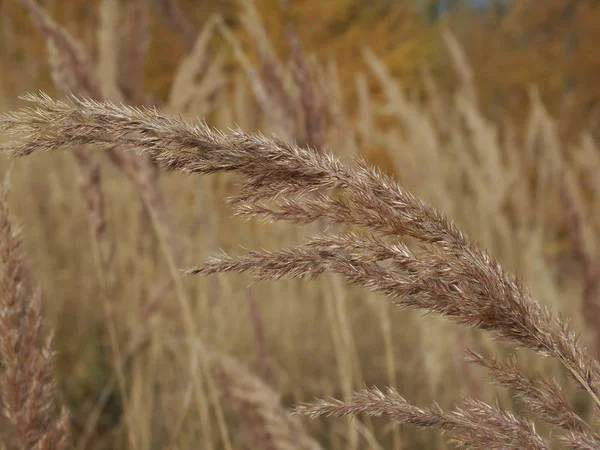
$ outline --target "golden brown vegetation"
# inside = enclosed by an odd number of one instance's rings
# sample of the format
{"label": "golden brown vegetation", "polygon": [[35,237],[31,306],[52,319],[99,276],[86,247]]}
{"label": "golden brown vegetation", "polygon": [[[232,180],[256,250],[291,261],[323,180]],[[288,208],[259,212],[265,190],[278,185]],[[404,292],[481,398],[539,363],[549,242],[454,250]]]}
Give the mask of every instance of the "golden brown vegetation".
{"label": "golden brown vegetation", "polygon": [[[584,130],[576,140],[546,111],[537,90],[529,89],[527,121],[490,122],[487,94],[476,83],[479,67],[469,65],[468,51],[449,30],[439,34],[459,81],[453,97],[447,95],[436,73],[414,70],[407,90],[391,72],[389,61],[353,43],[351,55],[363,69],[350,75],[330,58],[345,42],[332,43],[332,54],[309,55],[310,39],[303,38],[302,11],[284,5],[274,32],[251,2],[242,2],[232,28],[228,14],[208,17],[199,28],[174,0],[156,2],[165,16],[157,18],[144,1],[101,1],[96,42],[90,52],[90,36],[74,37],[33,0],[18,1],[47,42],[50,72],[57,94],[76,94],[63,102],[32,94],[33,107],[2,115],[0,129],[16,134],[18,141],[0,144],[12,157],[69,147],[70,154],[40,154],[14,162],[12,206],[22,224],[32,269],[44,289],[44,318],[56,331],[58,398],[69,411],[70,447],[79,448],[446,448],[444,437],[470,448],[599,448],[595,422],[600,395],[599,345],[597,176],[600,160],[591,134]],[[41,345],[40,310],[29,291],[18,300],[33,310],[26,318],[27,353],[41,370],[37,376],[22,371],[9,347],[1,347],[8,384],[12,373],[24,375],[19,387],[39,390],[26,421],[18,422],[8,403],[1,436],[12,440],[15,428],[30,446],[58,448],[66,437],[65,420],[54,413],[51,360]],[[185,56],[159,89],[153,89],[152,23],[162,20],[180,35]],[[187,273],[247,272],[256,279],[311,278],[311,284],[292,279],[249,285],[246,276],[207,277],[187,276],[180,270],[203,262],[221,248],[225,253]],[[290,414],[295,411],[312,416],[355,416],[354,420],[304,420]],[[426,25],[397,13],[386,17],[410,27]],[[469,327],[459,327],[433,316],[422,317],[412,309],[437,313]],[[3,271],[21,260],[10,254],[2,262]],[[231,258],[243,248],[271,248]],[[388,174],[372,169],[360,156],[380,165]],[[448,432],[443,437],[408,425]],[[192,120],[203,116],[212,128]],[[386,296],[404,309],[388,306]],[[193,174],[217,174],[205,180]],[[177,171],[161,175],[159,167]]]}

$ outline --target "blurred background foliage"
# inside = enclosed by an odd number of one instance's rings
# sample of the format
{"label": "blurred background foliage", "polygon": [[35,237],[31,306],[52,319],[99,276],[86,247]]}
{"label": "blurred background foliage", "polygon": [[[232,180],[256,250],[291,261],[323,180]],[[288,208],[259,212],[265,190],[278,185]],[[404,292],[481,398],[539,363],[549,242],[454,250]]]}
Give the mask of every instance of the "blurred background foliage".
{"label": "blurred background foliage", "polygon": [[[523,117],[528,107],[528,90],[535,85],[551,114],[561,117],[561,131],[570,132],[586,127],[595,131],[599,124],[600,82],[597,75],[600,70],[600,56],[595,47],[600,35],[600,2],[593,0],[523,0],[509,1],[411,0],[401,1],[379,0],[286,0],[258,0],[256,4],[272,40],[281,54],[287,54],[287,41],[284,37],[286,20],[291,20],[297,28],[305,48],[322,60],[335,59],[343,86],[353,85],[355,74],[365,66],[361,48],[371,48],[408,90],[420,88],[422,70],[430,70],[440,86],[450,89],[457,79],[447,74],[453,70],[440,31],[448,26],[457,36],[464,47],[473,70],[481,105],[494,118]],[[0,64],[1,89],[6,92],[21,92],[33,84],[51,92],[52,88],[44,58],[45,47],[43,39],[30,22],[25,11],[16,1],[5,1],[2,7],[1,21]],[[186,46],[179,33],[162,20],[159,0],[154,0],[149,56],[147,60],[146,88],[160,98],[165,96],[177,63],[184,54]],[[98,18],[98,0],[46,0],[41,2],[59,22],[93,49]],[[237,30],[236,1],[182,0],[180,4],[192,24],[202,24],[214,13],[220,14]],[[352,89],[344,89],[351,98]]]}

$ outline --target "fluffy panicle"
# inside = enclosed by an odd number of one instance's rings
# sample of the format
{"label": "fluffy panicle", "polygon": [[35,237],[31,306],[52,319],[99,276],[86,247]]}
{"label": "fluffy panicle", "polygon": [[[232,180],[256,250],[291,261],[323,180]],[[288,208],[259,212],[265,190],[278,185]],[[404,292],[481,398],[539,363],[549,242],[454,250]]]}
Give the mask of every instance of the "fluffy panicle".
{"label": "fluffy panicle", "polygon": [[[8,206],[7,197],[8,183],[5,183],[0,192],[0,352],[3,364],[3,372],[0,377],[0,386],[2,394],[2,411],[14,429],[14,436],[19,448],[45,450],[66,448],[68,433],[68,414],[65,408],[58,414],[54,402],[56,393],[54,367],[54,355],[51,337],[44,337],[40,294],[36,289],[26,285],[25,271],[22,258],[20,233],[13,223]],[[4,435],[4,445],[9,445]]]}
{"label": "fluffy panicle", "polygon": [[469,352],[469,361],[489,370],[493,378],[502,386],[512,390],[521,401],[524,406],[536,416],[551,424],[573,432],[580,432],[589,431],[586,425],[578,415],[574,413],[563,394],[560,386],[553,380],[538,374],[537,380],[523,374],[518,367],[514,357],[510,357],[506,362],[502,362],[496,358],[483,356],[473,352]]}
{"label": "fluffy panicle", "polygon": [[[163,168],[193,174],[233,172],[243,177],[242,190],[229,201],[238,214],[304,224],[318,221],[334,230],[340,225],[352,231],[324,235],[287,250],[254,252],[238,257],[219,257],[189,271],[193,273],[248,272],[259,280],[289,277],[314,278],[326,272],[338,273],[348,282],[389,296],[397,306],[441,314],[459,323],[491,332],[494,337],[554,358],[562,363],[571,377],[600,405],[600,365],[580,342],[565,320],[552,314],[538,303],[516,278],[505,272],[489,254],[477,246],[441,213],[404,190],[391,178],[359,161],[343,162],[331,154],[236,130],[226,134],[202,124],[192,124],[170,117],[155,109],[134,108],[76,98],[61,103],[41,94],[26,97],[34,106],[0,116],[0,129],[22,138],[16,142],[1,144],[0,149],[14,156],[87,144],[138,150],[146,153]],[[394,392],[366,391],[350,403],[329,402],[301,408],[302,413],[344,415],[361,413],[387,416],[399,421],[448,431],[459,444],[482,449],[485,442],[495,448],[549,448],[530,423],[475,400],[469,401],[452,413],[444,413],[436,408],[424,410],[412,407]],[[556,383],[542,378],[538,384],[518,372],[513,360],[505,363],[472,355],[472,360],[487,368],[501,384],[516,391],[528,409],[566,434],[564,440],[575,447],[586,442],[596,442],[596,437],[566,403]],[[407,235],[419,244],[412,250],[397,241]]]}
{"label": "fluffy panicle", "polygon": [[281,405],[279,395],[259,378],[254,375],[245,367],[232,358],[221,352],[211,350],[206,353],[215,379],[228,404],[239,414],[248,430],[252,435],[257,448],[277,450],[278,449],[317,450],[321,448],[319,444],[307,435],[299,420]]}
{"label": "fluffy panicle", "polygon": [[297,413],[315,418],[322,416],[342,417],[363,414],[374,417],[384,417],[402,424],[409,424],[424,428],[434,428],[448,433],[451,440],[463,447],[473,449],[549,449],[548,444],[536,433],[533,424],[518,418],[509,413],[500,411],[484,403],[474,400],[468,400],[454,411],[446,413],[436,406],[424,409],[413,406],[392,389],[383,392],[377,389],[370,389],[355,394],[352,402],[346,403],[335,400],[320,400],[313,404],[302,405],[296,408]]}

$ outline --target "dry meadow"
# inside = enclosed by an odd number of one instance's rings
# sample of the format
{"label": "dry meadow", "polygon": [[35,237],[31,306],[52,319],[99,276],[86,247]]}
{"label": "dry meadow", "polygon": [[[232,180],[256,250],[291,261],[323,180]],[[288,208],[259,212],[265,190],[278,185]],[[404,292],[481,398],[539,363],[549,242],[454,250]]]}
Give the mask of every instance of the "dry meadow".
{"label": "dry meadow", "polygon": [[[95,26],[78,35],[34,0],[11,0],[46,46],[27,64],[1,68],[3,77],[17,80],[1,92],[0,142],[3,183],[0,205],[0,353],[2,359],[0,435],[6,449],[441,449],[461,447],[505,449],[599,449],[600,373],[600,252],[600,154],[591,129],[565,133],[532,85],[521,119],[490,114],[480,97],[469,57],[450,27],[437,30],[448,59],[448,84],[423,66],[407,88],[370,46],[355,47],[360,63],[351,72],[307,49],[291,17],[279,25],[285,43],[274,42],[260,11],[248,0],[235,5],[236,23],[216,12],[197,24],[175,1],[136,1],[103,0],[94,4]],[[183,55],[157,85],[147,79],[156,22],[164,20],[179,37]]]}

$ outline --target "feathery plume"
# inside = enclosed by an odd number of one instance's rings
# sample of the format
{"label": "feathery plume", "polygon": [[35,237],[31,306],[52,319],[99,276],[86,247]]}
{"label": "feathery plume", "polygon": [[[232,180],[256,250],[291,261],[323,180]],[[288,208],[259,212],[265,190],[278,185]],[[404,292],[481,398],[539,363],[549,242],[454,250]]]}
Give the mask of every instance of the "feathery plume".
{"label": "feathery plume", "polygon": [[[0,150],[16,156],[86,144],[144,151],[164,169],[194,174],[233,172],[243,177],[242,191],[231,199],[231,204],[241,214],[301,224],[322,221],[327,225],[343,225],[356,231],[316,237],[294,248],[273,252],[263,251],[232,258],[224,256],[193,269],[189,273],[249,272],[257,279],[274,279],[285,277],[314,278],[326,272],[338,273],[349,282],[388,296],[400,307],[433,312],[463,324],[491,332],[496,339],[516,344],[560,361],[574,379],[600,407],[600,367],[598,362],[579,341],[567,322],[540,305],[515,277],[505,272],[489,254],[477,246],[441,213],[404,190],[391,178],[357,160],[347,164],[327,152],[319,152],[259,135],[250,135],[238,130],[225,134],[202,124],[190,124],[152,109],[121,106],[73,97],[69,102],[55,101],[43,94],[26,96],[34,106],[0,116],[0,129],[21,137],[20,141],[0,144]],[[393,395],[368,392],[349,404],[335,403],[303,408],[302,412],[352,414],[360,412],[397,416],[400,422],[434,427],[449,431],[461,425],[458,441],[477,447],[486,439],[497,444],[496,448],[548,448],[531,424],[476,400],[469,400],[455,412],[446,414],[435,410],[415,410]],[[592,439],[560,396],[544,408],[538,403],[559,389],[554,383],[543,380],[537,391],[525,377],[517,376],[514,366],[492,361],[486,365],[500,382],[517,388],[526,405],[550,423],[568,431],[572,443]],[[415,251],[396,241],[406,235],[418,241]],[[386,410],[391,403],[400,409]]]}
{"label": "feathery plume", "polygon": [[518,418],[509,413],[498,410],[482,402],[474,400],[467,400],[453,412],[445,412],[436,406],[425,409],[413,406],[391,388],[384,392],[375,388],[356,393],[351,403],[346,403],[336,400],[325,401],[320,400],[313,404],[302,405],[296,408],[296,413],[314,418],[324,416],[340,417],[364,414],[373,417],[385,417],[401,424],[409,424],[424,428],[434,428],[449,434],[450,440],[461,446],[474,449],[526,449],[549,450],[549,445],[536,432],[533,424]]}
{"label": "feathery plume", "polygon": [[13,427],[20,448],[41,450],[66,449],[68,437],[68,411],[64,408],[58,412],[55,404],[56,388],[52,335],[44,337],[41,296],[38,290],[25,284],[21,237],[18,228],[14,225],[8,205],[8,178],[0,189],[0,351],[3,361],[4,370],[0,377],[1,396],[3,412]]}

